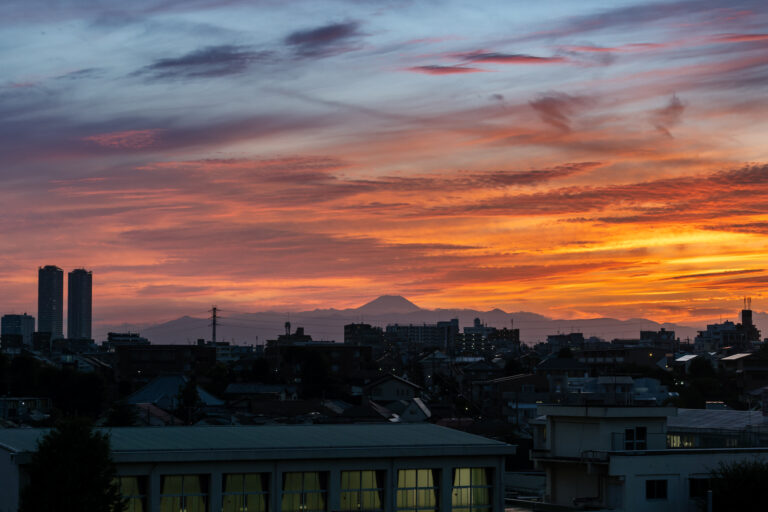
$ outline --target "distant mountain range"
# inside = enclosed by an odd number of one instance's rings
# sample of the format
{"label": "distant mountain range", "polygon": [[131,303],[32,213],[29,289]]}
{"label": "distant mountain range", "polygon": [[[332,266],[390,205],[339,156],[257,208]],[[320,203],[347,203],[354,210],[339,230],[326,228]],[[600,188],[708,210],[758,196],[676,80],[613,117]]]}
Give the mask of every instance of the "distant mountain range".
{"label": "distant mountain range", "polygon": [[[469,309],[423,309],[401,296],[383,295],[359,307],[341,310],[327,309],[290,313],[270,311],[245,314],[228,315],[224,312],[217,330],[218,341],[229,341],[238,344],[261,344],[285,332],[285,323],[290,322],[292,330],[301,327],[316,340],[332,340],[343,343],[343,328],[344,324],[363,322],[383,327],[389,324],[416,324],[431,323],[458,318],[460,327],[471,326],[477,317],[485,324],[498,328],[509,327],[519,328],[522,341],[532,343],[546,340],[547,335],[561,333],[582,332],[585,337],[596,336],[608,340],[617,338],[637,339],[641,330],[673,329],[681,340],[695,338],[697,330],[705,327],[658,322],[642,318],[623,320],[603,318],[568,320],[553,319],[530,312],[519,312],[509,313],[499,309],[480,311]],[[181,344],[194,343],[198,338],[211,339],[210,319],[185,316],[180,318],[141,329],[141,334],[155,343],[170,343]],[[764,336],[768,336],[768,314],[754,312],[754,321]],[[104,334],[108,330],[124,330],[125,326],[103,327]]]}

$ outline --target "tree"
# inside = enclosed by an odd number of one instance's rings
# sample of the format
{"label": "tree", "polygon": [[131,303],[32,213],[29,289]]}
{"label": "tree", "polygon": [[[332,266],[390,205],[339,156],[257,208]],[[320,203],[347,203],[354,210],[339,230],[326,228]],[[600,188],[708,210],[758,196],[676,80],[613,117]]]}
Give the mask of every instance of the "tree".
{"label": "tree", "polygon": [[133,405],[121,400],[113,403],[107,414],[104,425],[108,427],[132,426],[136,423],[137,417],[136,412]]}
{"label": "tree", "polygon": [[202,403],[197,387],[197,381],[193,376],[180,386],[177,398],[178,405],[175,412],[177,416],[184,418],[185,424],[190,425],[194,423]]}
{"label": "tree", "polygon": [[89,424],[79,419],[62,422],[38,442],[38,450],[33,454],[31,462],[27,467],[29,482],[22,492],[20,512],[118,512],[124,509],[125,503],[116,480],[116,469],[110,455],[109,436],[92,430]]}
{"label": "tree", "polygon": [[734,510],[740,512],[765,511],[765,484],[768,480],[768,461],[757,459],[728,463],[721,462],[718,467],[710,472],[713,503],[713,510],[717,512]]}

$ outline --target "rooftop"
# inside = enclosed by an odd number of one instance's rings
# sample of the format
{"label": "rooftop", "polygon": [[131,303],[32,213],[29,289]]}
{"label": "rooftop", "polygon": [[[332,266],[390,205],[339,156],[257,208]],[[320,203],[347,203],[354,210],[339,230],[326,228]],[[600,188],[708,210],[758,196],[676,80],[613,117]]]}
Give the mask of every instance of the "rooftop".
{"label": "rooftop", "polygon": [[668,430],[672,431],[679,430],[709,430],[713,429],[742,431],[750,427],[768,427],[768,418],[759,411],[722,410],[700,409],[686,409],[680,408],[676,417],[669,417],[667,424]]}
{"label": "rooftop", "polygon": [[[99,430],[109,433],[113,456],[116,462],[175,461],[310,459],[315,458],[401,457],[471,455],[489,455],[514,454],[514,447],[501,442],[435,425],[413,424],[357,424],[351,425],[205,426],[164,427],[125,427]],[[36,451],[37,443],[49,430],[45,429],[0,429],[0,449],[19,454]]]}

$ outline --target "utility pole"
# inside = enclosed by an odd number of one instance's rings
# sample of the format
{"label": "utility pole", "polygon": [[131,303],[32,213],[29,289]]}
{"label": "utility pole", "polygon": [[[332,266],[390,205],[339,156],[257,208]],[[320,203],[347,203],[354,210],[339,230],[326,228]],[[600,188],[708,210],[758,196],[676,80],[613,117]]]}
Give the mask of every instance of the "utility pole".
{"label": "utility pole", "polygon": [[215,345],[217,338],[217,334],[216,334],[218,318],[217,313],[218,313],[218,309],[216,305],[213,305],[210,311],[212,314],[211,318],[212,322],[211,321],[212,333],[212,341]]}

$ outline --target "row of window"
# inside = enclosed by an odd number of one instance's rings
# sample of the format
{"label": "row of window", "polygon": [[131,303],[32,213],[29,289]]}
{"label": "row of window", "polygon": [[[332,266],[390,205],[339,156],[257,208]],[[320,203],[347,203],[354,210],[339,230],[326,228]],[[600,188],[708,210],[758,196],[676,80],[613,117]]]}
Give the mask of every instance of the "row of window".
{"label": "row of window", "polygon": [[[440,469],[405,469],[397,471],[395,509],[404,512],[435,512],[439,509],[440,486]],[[282,512],[327,512],[328,472],[287,472],[282,475],[280,505]],[[269,512],[270,473],[248,473],[244,474],[225,474],[222,480],[222,512]],[[340,511],[382,512],[385,501],[385,475],[383,470],[341,471],[340,494]],[[161,477],[160,512],[207,512],[209,482],[207,475],[166,475]],[[453,512],[492,512],[492,470],[488,468],[454,468],[451,504]],[[147,508],[147,476],[122,476],[120,480],[121,491],[128,501],[126,512],[144,512]]]}

